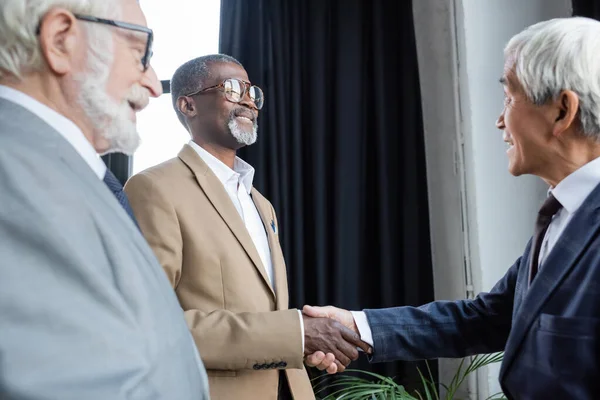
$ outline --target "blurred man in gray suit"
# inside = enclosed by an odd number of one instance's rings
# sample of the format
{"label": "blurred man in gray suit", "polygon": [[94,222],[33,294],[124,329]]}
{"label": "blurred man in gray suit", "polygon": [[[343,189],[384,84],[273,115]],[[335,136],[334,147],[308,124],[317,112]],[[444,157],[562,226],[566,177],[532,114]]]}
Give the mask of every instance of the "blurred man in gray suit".
{"label": "blurred man in gray suit", "polygon": [[3,0],[0,21],[0,399],[116,400],[121,399],[208,399],[206,376],[177,300],[164,273],[127,211],[128,203],[114,176],[106,169],[98,154],[116,151],[132,153],[140,142],[135,127],[135,113],[147,106],[148,100],[161,94],[161,87],[150,64],[152,33],[136,0]]}

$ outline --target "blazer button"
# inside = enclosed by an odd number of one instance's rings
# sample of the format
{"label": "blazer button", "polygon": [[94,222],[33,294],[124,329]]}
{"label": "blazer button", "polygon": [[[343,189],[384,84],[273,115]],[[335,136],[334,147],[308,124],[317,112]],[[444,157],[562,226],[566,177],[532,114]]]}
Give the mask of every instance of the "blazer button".
{"label": "blazer button", "polygon": [[254,370],[259,370],[261,369],[261,365],[257,364],[254,364],[253,367]]}
{"label": "blazer button", "polygon": [[286,368],[287,366],[287,362],[283,361],[279,363],[278,366],[280,368]]}
{"label": "blazer button", "polygon": [[270,365],[269,363],[269,367],[270,369],[274,369],[278,368],[279,364],[280,363],[271,363]]}

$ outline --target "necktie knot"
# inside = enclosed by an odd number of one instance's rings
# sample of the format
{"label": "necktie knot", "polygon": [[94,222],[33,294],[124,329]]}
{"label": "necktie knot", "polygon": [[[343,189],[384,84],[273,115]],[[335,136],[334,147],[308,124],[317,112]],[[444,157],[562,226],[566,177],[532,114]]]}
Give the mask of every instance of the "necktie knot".
{"label": "necktie knot", "polygon": [[538,213],[546,217],[551,217],[555,215],[562,207],[561,203],[551,194],[546,198]]}

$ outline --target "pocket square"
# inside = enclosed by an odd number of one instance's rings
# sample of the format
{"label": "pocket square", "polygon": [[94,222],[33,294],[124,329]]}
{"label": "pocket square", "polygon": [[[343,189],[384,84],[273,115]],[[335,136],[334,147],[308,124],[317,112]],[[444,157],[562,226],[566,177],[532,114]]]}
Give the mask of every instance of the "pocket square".
{"label": "pocket square", "polygon": [[271,224],[272,231],[273,229],[274,234],[277,234],[277,228],[275,224],[274,220],[272,220],[270,226]]}

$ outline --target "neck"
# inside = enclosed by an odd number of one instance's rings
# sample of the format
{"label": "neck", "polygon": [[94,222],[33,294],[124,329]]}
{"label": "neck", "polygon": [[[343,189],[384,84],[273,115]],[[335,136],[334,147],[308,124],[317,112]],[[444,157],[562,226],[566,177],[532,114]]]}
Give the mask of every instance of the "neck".
{"label": "neck", "polygon": [[548,172],[541,176],[551,187],[556,187],[561,181],[574,172],[588,163],[600,157],[600,143],[588,138],[582,138],[577,142],[568,147],[563,148],[552,156],[553,161],[549,163],[550,167]]}
{"label": "neck", "polygon": [[236,152],[235,150],[218,145],[212,142],[206,141],[198,137],[194,137],[193,141],[209,153],[233,170],[236,156]]}
{"label": "neck", "polygon": [[9,87],[27,95],[68,119],[78,126],[83,133],[85,137],[100,154],[108,146],[104,139],[95,137],[92,131],[85,122],[86,118],[82,110],[72,105],[77,103],[77,99],[73,96],[69,96],[65,87],[56,79],[49,79],[41,73],[33,73],[26,76],[21,80],[7,78],[5,79],[0,79],[0,84]]}

